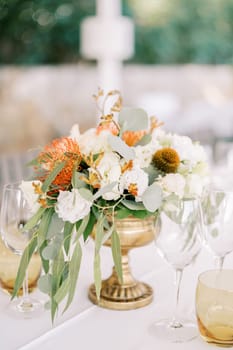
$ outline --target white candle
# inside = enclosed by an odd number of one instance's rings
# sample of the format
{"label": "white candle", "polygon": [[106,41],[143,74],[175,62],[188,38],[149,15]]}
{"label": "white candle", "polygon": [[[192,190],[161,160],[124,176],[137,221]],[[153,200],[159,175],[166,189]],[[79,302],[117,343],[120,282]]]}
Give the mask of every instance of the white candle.
{"label": "white candle", "polygon": [[120,16],[121,14],[121,0],[97,0],[96,7],[97,5],[97,14],[98,16],[107,18]]}

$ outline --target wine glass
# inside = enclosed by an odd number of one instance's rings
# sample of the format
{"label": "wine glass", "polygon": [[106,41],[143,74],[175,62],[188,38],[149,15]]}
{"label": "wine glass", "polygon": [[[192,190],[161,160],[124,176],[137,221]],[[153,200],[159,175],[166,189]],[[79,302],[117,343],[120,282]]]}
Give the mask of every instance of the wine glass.
{"label": "wine glass", "polygon": [[171,319],[162,319],[154,323],[150,328],[150,333],[158,337],[174,342],[184,342],[192,339],[198,335],[196,323],[182,316],[179,310],[180,292],[180,286],[184,268],[194,260],[198,254],[201,248],[200,219],[200,202],[196,199],[192,199],[188,200],[178,200],[174,211],[162,210],[161,213],[156,222],[156,227],[155,232],[159,232],[155,239],[155,244],[160,255],[173,267],[175,274],[175,278],[174,282],[175,286],[175,302],[174,311]]}
{"label": "wine glass", "polygon": [[[3,193],[0,222],[1,226],[0,228],[3,240],[6,246],[16,254],[22,256],[24,250],[33,234],[33,230],[27,231],[24,230],[24,226],[31,215],[29,208],[18,183],[13,184],[4,185]],[[39,312],[42,306],[40,302],[30,297],[28,291],[28,275],[26,270],[26,272],[23,284],[23,294],[21,298],[10,303],[10,309],[17,311],[27,317],[30,315],[34,315]]]}
{"label": "wine glass", "polygon": [[201,203],[202,230],[203,232],[204,244],[214,257],[215,259],[215,264],[217,269],[222,269],[224,262],[226,256],[233,251],[233,192],[224,190],[219,190],[211,188],[206,190],[202,198]]}
{"label": "wine glass", "polygon": [[233,274],[233,270],[227,269],[223,269],[221,270],[210,270],[204,272],[199,276],[196,291],[196,313],[199,331],[202,338],[209,343],[210,343],[224,347],[233,347]]}

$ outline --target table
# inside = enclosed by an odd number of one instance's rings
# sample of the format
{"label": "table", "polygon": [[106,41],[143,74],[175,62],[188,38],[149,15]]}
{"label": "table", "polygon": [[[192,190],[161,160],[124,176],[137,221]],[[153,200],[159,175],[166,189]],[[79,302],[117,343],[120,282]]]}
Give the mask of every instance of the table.
{"label": "table", "polygon": [[[153,243],[145,247],[132,250],[130,254],[132,271],[135,277],[150,284],[154,290],[154,301],[146,307],[140,309],[128,311],[116,311],[104,309],[94,305],[88,300],[87,293],[88,287],[93,279],[93,242],[90,242],[83,247],[84,258],[82,264],[78,286],[74,301],[70,308],[64,315],[57,318],[53,327],[51,324],[49,311],[45,311],[40,318],[28,319],[18,319],[10,317],[5,310],[10,298],[1,291],[0,296],[0,323],[1,329],[0,350],[55,350],[72,349],[91,350],[95,349],[108,350],[148,350],[161,349],[165,350],[182,349],[188,350],[190,349],[207,350],[212,346],[204,342],[199,338],[184,344],[173,344],[162,341],[150,335],[148,330],[150,325],[159,317],[172,309],[172,297],[173,293],[172,282],[173,275],[172,270],[157,254]],[[212,257],[203,249],[195,263],[185,269],[181,290],[182,307],[185,314],[194,314],[194,299],[197,276],[202,271],[213,267]],[[111,249],[102,246],[102,269],[104,278],[110,274],[112,265]],[[233,256],[228,256],[225,267],[233,267]],[[45,296],[38,291],[34,294],[41,299]]]}

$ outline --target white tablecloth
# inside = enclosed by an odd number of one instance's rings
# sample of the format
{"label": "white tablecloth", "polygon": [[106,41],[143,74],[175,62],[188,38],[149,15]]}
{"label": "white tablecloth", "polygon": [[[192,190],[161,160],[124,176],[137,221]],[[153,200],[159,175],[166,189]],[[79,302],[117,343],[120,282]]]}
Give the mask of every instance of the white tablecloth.
{"label": "white tablecloth", "polygon": [[[17,319],[8,315],[6,307],[9,302],[9,298],[4,292],[0,292],[0,327],[1,331],[0,344],[0,350],[13,350],[17,349],[26,350],[59,350],[70,349],[91,350],[95,349],[108,350],[126,350],[183,349],[187,350],[192,349],[211,349],[211,345],[204,342],[199,338],[187,343],[179,344],[172,344],[158,339],[151,335],[148,330],[151,324],[157,319],[172,310],[173,301],[173,271],[158,255],[153,243],[148,246],[132,250],[130,254],[132,271],[135,277],[150,284],[154,290],[154,301],[146,307],[130,311],[116,311],[104,309],[91,304],[87,296],[88,287],[93,279],[93,242],[90,241],[84,248],[84,256],[75,299],[69,310],[62,316],[58,317],[52,327],[49,312],[45,311],[40,317],[31,319]],[[213,259],[206,251],[202,250],[195,263],[185,269],[181,290],[182,306],[185,314],[194,314],[194,300],[195,288],[198,274],[202,271],[213,267]],[[111,271],[112,263],[110,248],[102,247],[102,269],[104,278],[108,277]],[[228,256],[224,266],[233,268],[233,256]],[[34,295],[42,299],[45,297],[37,291]]]}

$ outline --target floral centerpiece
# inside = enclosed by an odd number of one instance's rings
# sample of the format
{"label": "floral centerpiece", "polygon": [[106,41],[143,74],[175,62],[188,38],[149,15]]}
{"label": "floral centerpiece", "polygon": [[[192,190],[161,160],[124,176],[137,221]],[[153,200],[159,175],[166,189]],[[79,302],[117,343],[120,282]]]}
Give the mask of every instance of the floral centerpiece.
{"label": "floral centerpiece", "polygon": [[[85,242],[95,228],[94,277],[97,297],[100,295],[101,285],[100,260],[100,247],[111,236],[113,257],[119,281],[122,277],[120,243],[114,224],[115,217],[120,219],[130,216],[141,218],[157,214],[161,208],[171,213],[175,206],[177,198],[188,198],[200,195],[205,184],[207,166],[203,148],[188,137],[175,135],[165,132],[155,117],[149,118],[144,110],[137,108],[122,108],[122,100],[118,91],[111,91],[105,96],[100,89],[95,99],[101,114],[99,125],[81,134],[78,125],[74,125],[69,136],[54,140],[51,144],[47,145],[31,163],[35,171],[34,181],[23,181],[21,186],[32,212],[32,216],[25,226],[26,230],[33,230],[33,235],[22,257],[16,281],[13,295],[16,295],[22,283],[27,266],[33,253],[38,252],[42,261],[43,273],[38,283],[40,289],[49,295],[52,318],[54,317],[61,301],[66,298],[65,310],[70,306],[74,296],[82,255],[81,238]],[[106,111],[106,105],[110,99],[115,99],[110,111]]]}

